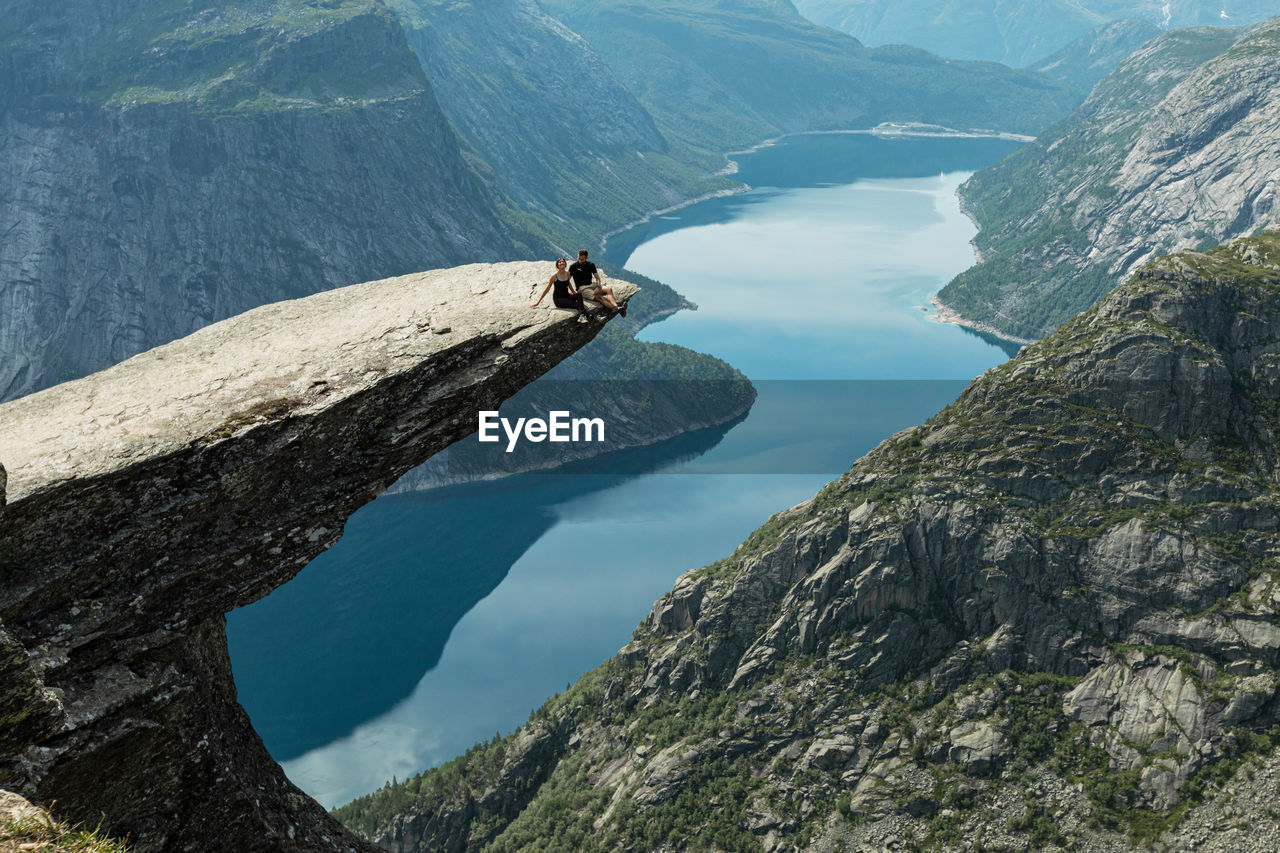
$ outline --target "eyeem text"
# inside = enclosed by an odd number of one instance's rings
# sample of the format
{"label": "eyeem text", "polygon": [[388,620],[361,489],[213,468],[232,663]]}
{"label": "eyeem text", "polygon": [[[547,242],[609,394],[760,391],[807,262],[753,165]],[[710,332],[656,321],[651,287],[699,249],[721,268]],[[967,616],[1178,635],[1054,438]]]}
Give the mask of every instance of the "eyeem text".
{"label": "eyeem text", "polygon": [[529,441],[537,443],[546,440],[557,443],[574,442],[604,442],[604,421],[600,418],[574,418],[569,411],[552,410],[548,414],[548,419],[536,418],[519,418],[514,421],[501,417],[497,411],[480,411],[479,416],[479,442],[500,442],[499,426],[507,439],[506,453],[512,452],[521,437]]}

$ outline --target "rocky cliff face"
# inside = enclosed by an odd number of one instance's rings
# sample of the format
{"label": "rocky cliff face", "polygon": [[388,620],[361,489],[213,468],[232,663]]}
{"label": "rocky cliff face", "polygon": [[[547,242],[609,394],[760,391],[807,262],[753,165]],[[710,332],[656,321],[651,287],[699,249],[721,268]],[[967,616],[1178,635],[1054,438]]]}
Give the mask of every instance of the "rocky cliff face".
{"label": "rocky cliff face", "polygon": [[903,843],[926,849],[1129,849],[1132,839],[1160,840],[1166,849],[1266,850],[1280,829],[1268,795],[1280,771],[1280,627],[1276,620],[1280,532],[1280,231],[1203,253],[1185,252],[1152,262],[1094,309],[982,377],[933,420],[888,439],[810,501],[775,516],[727,559],[683,576],[619,655],[542,708],[514,735],[343,809],[339,816],[391,850],[519,849],[556,840],[582,849],[876,849]]}
{"label": "rocky cliff face", "polygon": [[687,199],[736,185],[716,173],[724,164],[717,158],[672,146],[658,130],[648,112],[621,83],[589,43],[529,0],[501,0],[480,4],[461,4],[440,0],[390,0],[452,126],[482,162],[483,172],[509,199],[513,221],[527,221],[570,254],[581,246],[596,247],[601,233]]}
{"label": "rocky cliff face", "polygon": [[1162,33],[1155,24],[1136,18],[1128,18],[1098,26],[1035,64],[1031,68],[1084,91],[1089,91],[1107,74],[1127,59],[1144,44]]}
{"label": "rocky cliff face", "polygon": [[265,2],[206,8],[198,4],[24,3],[6,10],[0,36],[0,175],[0,371],[0,400],[79,376],[257,305],[368,279],[442,265],[523,256],[522,231],[496,222],[494,201],[467,164],[393,15],[376,0],[311,5]]}
{"label": "rocky cliff face", "polygon": [[[382,281],[259,308],[91,376],[0,406],[0,454],[8,468],[7,501],[0,513],[0,775],[5,784],[43,802],[56,800],[60,815],[130,837],[135,850],[370,850],[285,779],[236,703],[222,615],[280,586],[339,537],[346,518],[409,468],[476,428],[476,411],[491,408],[590,340],[601,324],[574,324],[572,312],[528,310],[527,294],[541,277],[542,264],[475,265]],[[635,288],[616,282],[624,296]]]}
{"label": "rocky cliff face", "polygon": [[1159,253],[1251,234],[1274,219],[1279,190],[1280,156],[1272,142],[1280,132],[1280,18],[1275,18],[1240,35],[1218,29],[1180,31],[1153,40],[1101,82],[1081,109],[1022,150],[974,176],[960,191],[981,229],[975,241],[981,263],[955,279],[938,296],[964,316],[1017,336],[1039,337],[1096,300],[1137,267]]}

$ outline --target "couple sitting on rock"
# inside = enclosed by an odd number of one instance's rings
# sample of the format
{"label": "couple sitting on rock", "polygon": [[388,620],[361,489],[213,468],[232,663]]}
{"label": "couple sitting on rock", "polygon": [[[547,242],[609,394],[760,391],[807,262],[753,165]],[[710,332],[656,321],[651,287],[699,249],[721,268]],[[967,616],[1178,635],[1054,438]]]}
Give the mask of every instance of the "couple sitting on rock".
{"label": "couple sitting on rock", "polygon": [[[537,301],[529,307],[537,307],[550,289],[554,286],[553,304],[559,308],[579,310],[578,322],[587,322],[587,309],[583,299],[598,301],[611,311],[625,317],[627,312],[626,303],[618,304],[614,297],[612,287],[603,284],[597,266],[588,260],[588,253],[586,249],[578,251],[578,260],[566,268],[567,261],[563,257],[556,259],[556,273],[551,276]],[[609,315],[603,315],[597,318],[603,322]]]}

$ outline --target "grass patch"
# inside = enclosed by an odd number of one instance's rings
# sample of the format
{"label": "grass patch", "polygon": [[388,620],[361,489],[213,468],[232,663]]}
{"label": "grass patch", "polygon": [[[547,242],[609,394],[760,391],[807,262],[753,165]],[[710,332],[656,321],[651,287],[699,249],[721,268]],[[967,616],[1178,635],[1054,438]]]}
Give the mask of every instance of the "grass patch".
{"label": "grass patch", "polygon": [[0,853],[15,853],[19,851],[37,850],[43,853],[128,853],[128,846],[123,842],[109,837],[99,828],[89,830],[70,826],[53,818],[46,813],[38,815],[28,815],[0,822]]}

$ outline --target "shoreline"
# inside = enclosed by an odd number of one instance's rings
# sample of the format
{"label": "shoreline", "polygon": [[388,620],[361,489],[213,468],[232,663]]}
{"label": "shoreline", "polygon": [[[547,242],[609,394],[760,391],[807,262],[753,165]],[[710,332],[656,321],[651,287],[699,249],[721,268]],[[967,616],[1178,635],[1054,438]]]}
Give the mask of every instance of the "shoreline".
{"label": "shoreline", "polygon": [[[728,164],[715,175],[728,176],[738,173],[739,165],[732,157],[754,153],[790,137],[806,135],[871,135],[889,138],[907,137],[926,138],[987,138],[1026,142],[1033,141],[1035,137],[1003,131],[971,130],[964,131],[941,126],[907,122],[903,123],[885,122],[873,128],[842,130],[797,131],[766,139],[746,148],[724,152]],[[957,325],[974,331],[993,336],[1007,342],[1024,346],[1032,344],[1038,340],[1011,335],[987,323],[966,318],[939,300],[936,293],[929,296],[933,311],[928,317],[933,322]],[[605,233],[600,240],[599,251],[602,256],[606,251],[608,239],[650,221],[654,218],[709,200],[726,197],[750,191],[752,187],[744,183],[736,188],[726,188],[706,193],[660,209],[650,211],[638,219]],[[663,318],[687,309],[696,310],[697,306],[691,303],[662,312],[657,316],[650,318],[633,332],[633,336],[646,326]],[[963,198],[957,192],[960,211],[980,231],[979,224]],[[970,239],[976,263],[982,263],[982,253]]]}
{"label": "shoreline", "polygon": [[985,259],[981,250],[976,243],[977,237],[981,230],[981,225],[972,209],[958,187],[956,193],[959,208],[961,212],[971,223],[975,229],[974,237],[970,239],[969,244],[973,252],[975,259],[975,265],[983,263]]}
{"label": "shoreline", "polygon": [[870,135],[893,138],[900,137],[933,138],[968,138],[1001,139],[1010,141],[1029,142],[1034,141],[1034,136],[1003,131],[977,129],[961,130],[938,125],[910,122],[884,122],[871,128],[818,130],[789,132],[767,139],[743,149],[725,152],[726,157],[741,154],[749,154],[793,136],[816,135]]}
{"label": "shoreline", "polygon": [[953,324],[996,337],[1008,342],[1025,346],[1036,343],[1038,339],[1023,338],[1009,334],[985,322],[966,319],[953,309],[940,301],[936,293],[929,297],[935,312],[928,317],[931,321],[939,323]]}
{"label": "shoreline", "polygon": [[[1007,342],[1024,346],[1036,343],[1037,339],[1030,339],[1008,334],[985,322],[967,319],[939,299],[938,293],[930,295],[930,302],[934,310],[929,319],[935,322],[958,325],[976,332],[990,335]],[[975,265],[980,264],[984,261],[983,254],[975,242],[981,230],[981,226],[975,214],[958,187],[955,194],[960,212],[971,222],[975,229],[975,236],[968,241],[975,257]]]}
{"label": "shoreline", "polygon": [[[690,198],[667,207],[647,212],[640,218],[607,232],[601,236],[598,249],[600,256],[604,255],[607,249],[607,243],[610,238],[650,221],[655,217],[674,212],[702,202],[746,192],[752,188],[748,185],[743,184],[736,188],[725,188],[709,192],[696,197]],[[625,266],[618,263],[619,268]]]}

